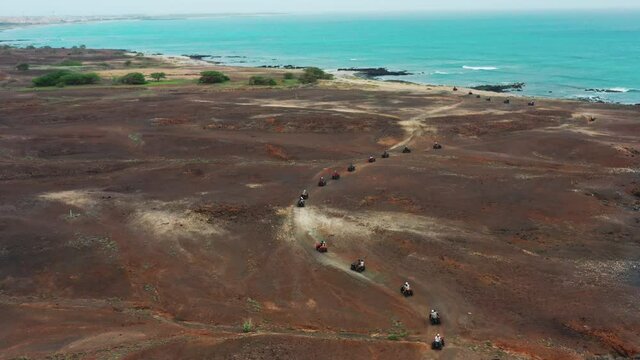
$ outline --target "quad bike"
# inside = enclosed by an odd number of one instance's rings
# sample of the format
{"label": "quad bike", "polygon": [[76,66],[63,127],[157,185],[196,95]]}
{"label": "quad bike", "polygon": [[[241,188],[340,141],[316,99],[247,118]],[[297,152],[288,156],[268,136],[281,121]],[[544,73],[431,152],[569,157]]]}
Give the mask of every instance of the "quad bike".
{"label": "quad bike", "polygon": [[504,104],[510,104],[510,99],[505,99],[504,102]]}
{"label": "quad bike", "polygon": [[374,163],[376,160],[376,158],[372,156],[371,155],[368,159],[369,164],[370,163]]}
{"label": "quad bike", "polygon": [[340,178],[340,174],[336,171],[334,171],[331,178],[334,180],[339,180]]}
{"label": "quad bike", "polygon": [[356,167],[352,164],[350,164],[347,169],[348,172],[354,172],[356,169]]}
{"label": "quad bike", "polygon": [[442,145],[438,144],[440,143],[436,143],[433,145],[433,149],[437,150],[442,149]]}
{"label": "quad bike", "polygon": [[528,106],[535,106],[535,102],[533,101],[532,101],[528,103]]}
{"label": "quad bike", "polygon": [[405,146],[403,150],[402,149],[402,153],[411,153],[411,149]]}
{"label": "quad bike", "polygon": [[325,177],[321,177],[318,183],[319,188],[320,187],[322,187],[326,186],[327,183],[325,179],[323,178]]}
{"label": "quad bike", "polygon": [[381,156],[383,158],[389,158],[390,156],[388,152],[386,151],[385,150]]}
{"label": "quad bike", "polygon": [[298,201],[297,204],[297,206],[303,208],[301,207],[305,207],[305,202],[304,198],[301,197]]}
{"label": "quad bike", "polygon": [[441,350],[444,348],[445,344],[444,338],[443,338],[438,342],[434,340],[432,343],[432,349],[435,350]]}
{"label": "quad bike", "polygon": [[401,285],[400,292],[406,297],[414,296],[413,295],[413,290],[409,288],[410,289],[406,289],[404,285],[402,287]]}
{"label": "quad bike", "polygon": [[457,87],[453,87],[453,91],[458,91],[458,88]]}
{"label": "quad bike", "polygon": [[301,194],[301,196],[300,197],[305,200],[309,199],[309,195],[307,191],[305,189]]}
{"label": "quad bike", "polygon": [[353,263],[352,263],[350,268],[351,268],[352,271],[355,271],[360,273],[365,271],[365,265],[360,265],[360,263],[361,262],[357,261]]}
{"label": "quad bike", "polygon": [[320,243],[316,244],[315,248],[318,252],[322,253],[326,253],[328,251],[328,247],[327,247],[326,243]]}
{"label": "quad bike", "polygon": [[441,318],[439,314],[434,317],[430,314],[429,316],[429,320],[432,326],[433,325],[440,325],[441,323]]}

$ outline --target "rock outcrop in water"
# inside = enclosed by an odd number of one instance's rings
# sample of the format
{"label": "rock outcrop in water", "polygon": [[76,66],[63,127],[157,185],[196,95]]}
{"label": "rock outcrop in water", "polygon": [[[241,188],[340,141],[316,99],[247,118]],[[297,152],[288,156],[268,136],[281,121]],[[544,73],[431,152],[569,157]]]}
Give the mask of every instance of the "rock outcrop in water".
{"label": "rock outcrop in water", "polygon": [[211,57],[210,55],[194,54],[189,55],[187,54],[182,55],[184,56],[194,60],[202,60],[205,58]]}
{"label": "rock outcrop in water", "polygon": [[507,84],[491,85],[483,85],[472,87],[472,89],[484,91],[488,91],[500,93],[514,91],[521,91],[526,84],[522,82],[520,83]]}
{"label": "rock outcrop in water", "polygon": [[369,79],[384,76],[404,76],[412,74],[404,70],[400,71],[390,71],[385,68],[342,68],[337,71],[344,71],[355,72],[355,75],[361,77]]}

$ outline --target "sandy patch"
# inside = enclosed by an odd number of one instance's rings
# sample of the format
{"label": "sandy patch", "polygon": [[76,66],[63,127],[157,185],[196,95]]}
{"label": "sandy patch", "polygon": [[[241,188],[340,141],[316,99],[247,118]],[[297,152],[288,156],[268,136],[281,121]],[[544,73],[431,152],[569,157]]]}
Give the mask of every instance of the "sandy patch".
{"label": "sandy patch", "polygon": [[465,229],[461,225],[445,220],[398,212],[378,212],[370,211],[349,213],[342,210],[326,208],[309,207],[295,208],[293,220],[296,228],[311,234],[325,235],[338,235],[345,238],[352,238],[357,237],[372,240],[376,238],[373,234],[388,231],[392,232],[409,233],[433,239],[451,235],[461,235],[472,236],[473,233]]}
{"label": "sandy patch", "polygon": [[82,339],[73,342],[66,346],[61,350],[64,352],[76,352],[85,350],[89,350],[97,348],[109,347],[128,342],[139,341],[148,337],[144,333],[131,331],[112,331],[86,337]]}
{"label": "sandy patch", "polygon": [[145,232],[157,237],[168,237],[175,238],[180,237],[203,236],[218,236],[227,233],[220,225],[209,223],[207,217],[187,210],[151,209],[148,210],[140,209],[133,214],[129,221],[129,226],[139,231]]}
{"label": "sandy patch", "polygon": [[91,208],[96,206],[98,202],[97,202],[96,198],[102,195],[103,192],[86,190],[68,190],[70,191],[53,192],[40,195],[39,198],[49,201],[61,202],[67,205],[83,209]]}

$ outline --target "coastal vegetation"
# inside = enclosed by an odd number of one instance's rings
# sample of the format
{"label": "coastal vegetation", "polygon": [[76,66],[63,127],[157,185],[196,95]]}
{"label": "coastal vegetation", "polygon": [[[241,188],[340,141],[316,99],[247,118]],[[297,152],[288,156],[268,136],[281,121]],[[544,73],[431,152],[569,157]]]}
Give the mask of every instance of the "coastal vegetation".
{"label": "coastal vegetation", "polygon": [[162,72],[156,72],[151,74],[150,73],[150,77],[156,81],[157,82],[158,82],[162,79],[165,79],[166,77],[166,73]]}
{"label": "coastal vegetation", "polygon": [[321,69],[316,67],[309,67],[305,68],[303,74],[299,78],[299,82],[305,84],[310,84],[315,83],[319,80],[329,80],[333,79],[333,75],[328,74]]}
{"label": "coastal vegetation", "polygon": [[77,66],[81,66],[84,64],[80,61],[76,60],[64,60],[57,65],[59,66],[63,66],[70,67]]}
{"label": "coastal vegetation", "polygon": [[288,72],[284,74],[283,77],[284,80],[291,80],[295,78],[295,75],[292,73]]}
{"label": "coastal vegetation", "polygon": [[70,86],[77,85],[87,85],[100,83],[101,77],[95,73],[77,73],[65,70],[60,70],[58,71],[52,72],[36,78],[32,81],[34,86],[39,87],[49,87],[56,86],[60,87],[70,85]]}
{"label": "coastal vegetation", "polygon": [[273,78],[261,76],[252,76],[249,80],[249,85],[268,86],[273,86],[277,85],[277,83]]}
{"label": "coastal vegetation", "polygon": [[21,63],[16,66],[16,69],[20,71],[28,71],[30,67],[30,65],[26,63]]}
{"label": "coastal vegetation", "polygon": [[146,79],[144,75],[144,74],[137,72],[132,72],[134,73],[129,73],[121,77],[116,80],[116,83],[128,85],[143,85],[147,83]]}
{"label": "coastal vegetation", "polygon": [[201,76],[199,80],[199,83],[206,84],[210,84],[223,83],[228,81],[231,79],[226,75],[218,71],[205,71],[200,74]]}

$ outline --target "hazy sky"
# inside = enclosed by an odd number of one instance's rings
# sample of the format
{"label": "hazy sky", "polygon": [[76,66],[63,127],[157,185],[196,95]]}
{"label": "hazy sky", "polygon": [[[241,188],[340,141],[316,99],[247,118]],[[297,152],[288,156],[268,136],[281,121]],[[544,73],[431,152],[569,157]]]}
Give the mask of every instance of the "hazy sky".
{"label": "hazy sky", "polygon": [[62,15],[159,14],[195,13],[246,12],[334,12],[379,11],[452,10],[462,11],[491,10],[496,9],[507,10],[558,9],[562,8],[587,9],[601,8],[608,9],[640,8],[640,0],[394,0],[227,0],[99,0],[0,0],[0,16]]}

